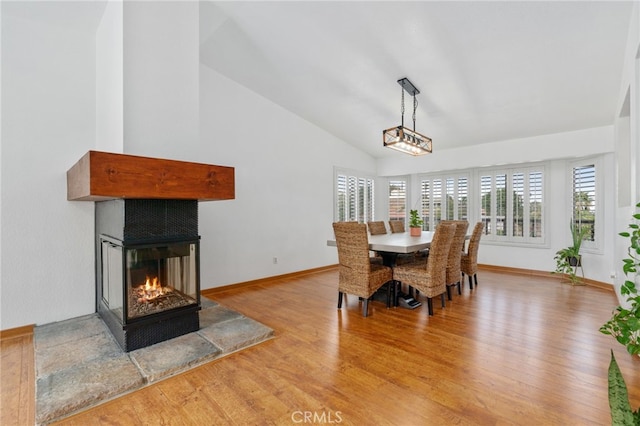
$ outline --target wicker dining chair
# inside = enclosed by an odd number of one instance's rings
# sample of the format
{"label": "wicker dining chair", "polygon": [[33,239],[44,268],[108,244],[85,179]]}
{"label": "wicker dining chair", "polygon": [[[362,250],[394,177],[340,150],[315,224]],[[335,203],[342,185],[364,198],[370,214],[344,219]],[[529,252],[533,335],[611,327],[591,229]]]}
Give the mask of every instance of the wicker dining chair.
{"label": "wicker dining chair", "polygon": [[370,235],[377,235],[386,234],[387,230],[385,225],[383,221],[368,221],[367,225]]}
{"label": "wicker dining chair", "polygon": [[[366,223],[370,235],[378,235],[387,234],[387,230],[383,221],[370,221]],[[371,256],[371,260],[376,263],[381,264],[384,262],[380,254],[376,252],[372,258]]]}
{"label": "wicker dining chair", "polygon": [[404,233],[405,231],[405,225],[404,220],[389,220],[389,227],[391,231],[391,233]]}
{"label": "wicker dining chair", "polygon": [[[396,261],[396,264],[399,265],[412,262],[416,260],[416,256],[425,255],[428,253],[426,249],[415,253],[402,254],[398,254]],[[389,228],[392,234],[398,233],[402,233],[406,232],[404,220],[388,220]]]}
{"label": "wicker dining chair", "polygon": [[342,308],[343,294],[353,294],[363,299],[362,315],[368,317],[368,301],[376,291],[387,283],[391,283],[387,286],[387,308],[391,305],[392,296],[395,297],[395,290],[392,295],[393,280],[392,269],[381,264],[373,263],[370,259],[366,225],[355,222],[334,222],[333,227],[337,245],[339,266],[338,299],[338,309]]}
{"label": "wicker dining chair", "polygon": [[448,257],[456,226],[452,224],[439,224],[436,228],[430,247],[430,253],[426,260],[423,258],[415,262],[395,267],[393,271],[393,278],[410,286],[426,296],[428,308],[428,314],[433,316],[433,307],[432,298],[440,295],[443,309],[445,306],[445,294],[447,285],[446,280],[446,270]]}
{"label": "wicker dining chair", "polygon": [[464,275],[468,275],[470,289],[474,288],[472,280],[472,276],[476,287],[478,286],[477,273],[478,268],[477,259],[479,244],[484,226],[483,222],[479,222],[475,224],[469,242],[467,252],[462,254],[461,261],[462,280],[464,280]]}
{"label": "wicker dining chair", "polygon": [[457,287],[459,296],[461,293],[461,259],[465,243],[465,240],[468,227],[468,222],[465,220],[444,220],[439,223],[451,224],[455,225],[456,229],[454,235],[449,252],[446,271],[447,293],[448,300],[452,300],[452,294],[451,287]]}

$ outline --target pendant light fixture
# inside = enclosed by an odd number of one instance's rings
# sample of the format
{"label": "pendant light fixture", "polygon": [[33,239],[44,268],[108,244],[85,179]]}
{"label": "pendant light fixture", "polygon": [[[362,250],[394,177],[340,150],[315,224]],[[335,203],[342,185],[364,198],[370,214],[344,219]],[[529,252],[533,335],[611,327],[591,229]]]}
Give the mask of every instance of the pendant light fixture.
{"label": "pendant light fixture", "polygon": [[[405,77],[397,81],[401,88],[401,125],[383,130],[383,142],[384,146],[395,150],[415,156],[423,155],[432,152],[432,139],[415,131],[417,100],[415,96],[421,92]],[[413,130],[404,127],[404,93],[406,90],[413,98]]]}

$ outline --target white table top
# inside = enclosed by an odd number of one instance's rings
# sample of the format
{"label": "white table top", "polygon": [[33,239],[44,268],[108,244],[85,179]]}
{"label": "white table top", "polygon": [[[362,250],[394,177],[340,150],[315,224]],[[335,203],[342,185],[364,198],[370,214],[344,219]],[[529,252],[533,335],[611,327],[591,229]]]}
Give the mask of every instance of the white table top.
{"label": "white table top", "polygon": [[[429,247],[433,237],[434,232],[430,231],[422,231],[421,236],[417,237],[412,237],[409,232],[399,233],[392,233],[377,235],[368,235],[369,248],[373,251],[396,253],[411,253],[425,249]],[[336,246],[336,240],[327,240],[327,246]]]}

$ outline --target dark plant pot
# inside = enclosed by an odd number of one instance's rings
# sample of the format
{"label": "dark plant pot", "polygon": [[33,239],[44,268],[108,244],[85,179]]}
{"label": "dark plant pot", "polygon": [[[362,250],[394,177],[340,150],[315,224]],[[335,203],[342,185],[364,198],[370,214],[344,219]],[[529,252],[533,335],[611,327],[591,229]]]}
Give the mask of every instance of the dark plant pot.
{"label": "dark plant pot", "polygon": [[575,267],[581,267],[581,256],[576,257],[572,256],[571,256],[567,258],[568,261],[570,266]]}

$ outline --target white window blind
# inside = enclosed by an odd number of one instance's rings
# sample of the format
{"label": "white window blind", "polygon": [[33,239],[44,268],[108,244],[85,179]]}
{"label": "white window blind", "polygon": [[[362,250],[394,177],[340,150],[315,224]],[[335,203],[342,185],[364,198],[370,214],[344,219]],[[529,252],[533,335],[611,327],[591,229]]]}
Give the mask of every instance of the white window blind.
{"label": "white window blind", "polygon": [[425,176],[421,178],[421,193],[422,217],[424,221],[423,229],[432,231],[443,220],[447,219],[451,220],[468,219],[468,177],[465,175],[456,175],[454,176]]}
{"label": "white window blind", "polygon": [[453,207],[455,194],[454,187],[454,178],[448,178],[445,180],[446,184],[445,186],[446,190],[446,207],[444,213],[446,220],[454,220],[454,211]]}
{"label": "white window blind", "polygon": [[431,208],[432,208],[431,201],[431,180],[422,180],[421,185],[421,202],[422,218],[424,222],[423,229],[429,231],[433,230],[431,225],[432,221]]}
{"label": "white window blind", "polygon": [[407,202],[407,178],[390,178],[388,182],[389,196],[388,205],[389,203],[389,220],[398,220],[406,222],[407,214],[406,204]]}
{"label": "white window blind", "polygon": [[503,236],[507,235],[506,230],[507,202],[507,189],[506,185],[507,183],[506,174],[497,174],[495,177],[496,210],[495,217],[496,222],[495,227],[497,236]]}
{"label": "white window blind", "polygon": [[543,211],[543,182],[544,168],[540,167],[487,171],[481,172],[479,179],[480,215],[484,225],[484,241],[498,241],[510,243],[521,243],[544,244]]}
{"label": "white window blind", "polygon": [[595,164],[588,164],[586,165],[576,166],[572,168],[572,184],[573,188],[572,193],[572,220],[577,226],[588,230],[585,240],[591,241],[595,241],[596,215],[596,168]]}
{"label": "white window blind", "polygon": [[543,206],[543,200],[542,196],[543,192],[543,176],[541,171],[532,171],[529,175],[529,188],[528,195],[529,215],[528,222],[525,218],[525,223],[529,223],[529,236],[533,238],[542,238],[543,234],[542,220]]}
{"label": "white window blind", "polygon": [[484,224],[484,235],[493,235],[494,233],[492,212],[491,207],[492,203],[491,200],[493,184],[493,177],[490,175],[484,175],[480,177],[481,213],[481,219]]}
{"label": "white window blind", "polygon": [[363,174],[341,171],[336,171],[335,176],[335,204],[334,221],[354,221],[365,222],[374,220],[374,179]]}
{"label": "white window blind", "polygon": [[512,174],[513,182],[513,192],[512,215],[512,235],[520,237],[524,236],[524,174],[519,172]]}
{"label": "white window blind", "polygon": [[468,220],[468,179],[465,177],[458,178],[457,195],[457,216],[456,216],[458,220]]}
{"label": "white window blind", "polygon": [[432,218],[433,222],[430,228],[434,230],[439,223],[442,219],[442,179],[437,178],[432,181],[432,193],[431,195],[432,205],[430,210],[432,214]]}

